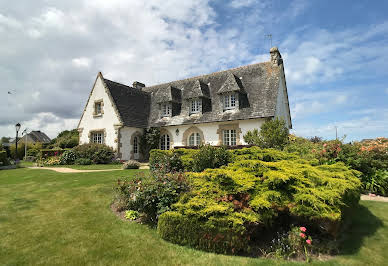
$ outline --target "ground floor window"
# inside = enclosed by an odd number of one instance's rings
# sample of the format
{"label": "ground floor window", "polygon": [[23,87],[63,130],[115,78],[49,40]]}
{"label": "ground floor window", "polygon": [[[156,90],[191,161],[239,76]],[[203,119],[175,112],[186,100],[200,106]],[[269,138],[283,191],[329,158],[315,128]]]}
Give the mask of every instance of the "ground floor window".
{"label": "ground floor window", "polygon": [[135,154],[139,153],[138,152],[138,137],[134,137],[133,148]]}
{"label": "ground floor window", "polygon": [[236,131],[235,129],[232,129],[228,130],[223,130],[223,144],[229,146],[234,146],[236,145],[236,141],[237,137]]}
{"label": "ground floor window", "polygon": [[189,137],[188,143],[189,141],[189,146],[199,146],[201,143],[201,137],[199,133],[192,133]]}
{"label": "ground floor window", "polygon": [[92,137],[91,139],[93,143],[104,144],[104,132],[94,132],[92,133]]}
{"label": "ground floor window", "polygon": [[165,135],[161,135],[160,142],[160,149],[163,150],[169,150],[170,148],[170,136],[167,134],[163,134]]}

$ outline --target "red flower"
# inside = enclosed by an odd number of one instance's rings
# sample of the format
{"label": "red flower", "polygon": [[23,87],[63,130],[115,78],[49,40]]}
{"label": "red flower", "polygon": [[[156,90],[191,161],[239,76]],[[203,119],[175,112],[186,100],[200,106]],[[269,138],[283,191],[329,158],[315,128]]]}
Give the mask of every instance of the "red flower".
{"label": "red flower", "polygon": [[299,237],[305,238],[307,236],[303,233],[298,234],[301,236]]}
{"label": "red flower", "polygon": [[306,232],[307,229],[304,227],[300,227],[300,229],[302,232]]}
{"label": "red flower", "polygon": [[311,243],[313,242],[309,239],[305,241],[307,242],[306,243],[309,245],[313,244]]}

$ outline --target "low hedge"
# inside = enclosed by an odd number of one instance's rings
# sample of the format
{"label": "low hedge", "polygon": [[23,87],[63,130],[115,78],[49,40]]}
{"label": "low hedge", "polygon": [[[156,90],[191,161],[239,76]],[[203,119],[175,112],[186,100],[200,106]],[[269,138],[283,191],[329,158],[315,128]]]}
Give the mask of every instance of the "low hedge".
{"label": "low hedge", "polygon": [[39,153],[39,157],[43,159],[50,158],[48,157],[60,156],[66,151],[71,150],[69,149],[64,149],[59,148],[55,149],[41,149]]}
{"label": "low hedge", "polygon": [[255,235],[278,224],[285,227],[301,222],[324,234],[329,234],[334,237],[338,234],[341,223],[347,211],[357,205],[360,197],[361,184],[358,177],[360,173],[347,167],[342,163],[337,163],[330,165],[318,165],[316,160],[306,161],[295,155],[270,149],[253,148],[232,151],[233,162],[218,169],[208,169],[199,173],[187,173],[186,176],[190,182],[191,191],[182,196],[178,202],[172,206],[172,210],[160,216],[158,224],[158,233],[165,239],[175,243],[211,251],[223,253],[231,253],[249,251],[249,236]]}

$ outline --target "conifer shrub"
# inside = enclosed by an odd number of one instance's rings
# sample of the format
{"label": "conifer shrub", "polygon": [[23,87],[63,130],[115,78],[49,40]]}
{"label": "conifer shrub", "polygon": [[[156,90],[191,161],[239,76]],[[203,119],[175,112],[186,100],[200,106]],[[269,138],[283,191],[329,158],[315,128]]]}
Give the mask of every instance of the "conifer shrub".
{"label": "conifer shrub", "polygon": [[290,226],[294,222],[301,222],[325,234],[337,236],[342,221],[345,217],[348,210],[358,204],[361,184],[358,177],[360,173],[347,167],[342,163],[336,163],[329,165],[318,165],[316,160],[304,160],[296,155],[270,149],[264,150],[254,147],[233,151],[233,162],[216,169],[208,169],[198,173],[185,173],[190,183],[191,190],[180,197],[179,201],[173,205],[170,210],[159,217],[158,232],[165,239],[177,244],[186,245],[205,250],[224,253],[248,252],[252,235],[260,239],[260,233],[265,229],[271,229],[277,226],[285,227]]}

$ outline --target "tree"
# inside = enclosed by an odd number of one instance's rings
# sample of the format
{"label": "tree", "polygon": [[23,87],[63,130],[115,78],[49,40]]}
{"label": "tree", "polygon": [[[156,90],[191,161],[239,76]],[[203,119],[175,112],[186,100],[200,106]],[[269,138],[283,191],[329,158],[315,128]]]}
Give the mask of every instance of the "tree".
{"label": "tree", "polygon": [[252,131],[248,131],[244,136],[244,141],[250,144],[257,145],[263,148],[273,148],[282,150],[287,143],[288,143],[288,139],[289,131],[284,120],[276,118],[276,119],[267,120],[261,127],[260,132],[256,129]]}
{"label": "tree", "polygon": [[59,133],[57,137],[52,140],[50,144],[51,148],[59,147],[60,148],[72,148],[78,145],[79,143],[79,133],[77,129],[72,129],[74,130],[66,130]]}
{"label": "tree", "polygon": [[160,129],[158,128],[148,128],[150,129],[145,129],[143,134],[140,139],[140,148],[141,152],[143,155],[145,160],[148,160],[149,156],[149,153],[151,149],[156,149],[159,147],[160,133]]}

